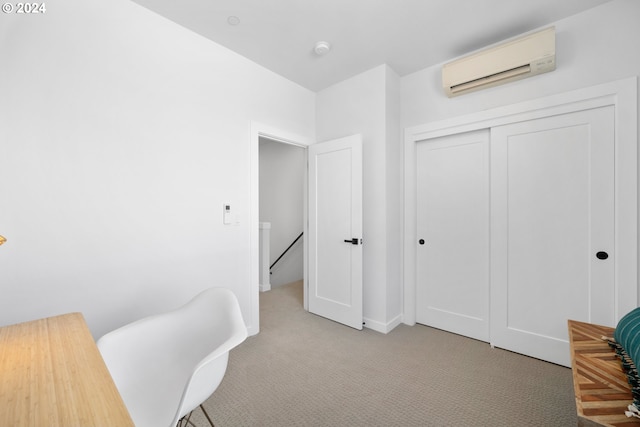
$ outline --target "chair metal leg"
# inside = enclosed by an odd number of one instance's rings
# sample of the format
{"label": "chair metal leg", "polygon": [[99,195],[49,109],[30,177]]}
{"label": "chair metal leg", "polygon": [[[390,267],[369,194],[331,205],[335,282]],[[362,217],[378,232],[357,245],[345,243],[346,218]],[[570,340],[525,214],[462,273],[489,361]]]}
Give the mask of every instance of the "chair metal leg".
{"label": "chair metal leg", "polygon": [[[196,427],[194,423],[190,421],[190,418],[193,412],[194,411],[192,411],[179,420],[176,426],[177,427],[189,427],[189,425]],[[203,405],[201,403],[200,407],[208,421],[211,426],[211,427],[215,427],[210,417],[206,411]]]}
{"label": "chair metal leg", "polygon": [[190,421],[190,417],[191,417],[193,411],[183,417],[179,420],[176,427],[189,427],[189,425],[196,427],[194,423]]}
{"label": "chair metal leg", "polygon": [[205,409],[203,405],[201,403],[200,407],[203,412],[205,415],[205,416],[209,422],[211,426],[211,427],[215,427],[211,419]]}

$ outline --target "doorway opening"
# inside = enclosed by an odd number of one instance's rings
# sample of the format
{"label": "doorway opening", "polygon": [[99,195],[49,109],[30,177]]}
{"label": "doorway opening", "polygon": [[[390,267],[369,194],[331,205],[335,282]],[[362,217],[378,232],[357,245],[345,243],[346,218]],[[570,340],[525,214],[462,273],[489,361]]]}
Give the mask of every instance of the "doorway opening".
{"label": "doorway opening", "polygon": [[[252,280],[250,284],[251,310],[251,317],[249,329],[250,335],[256,335],[260,329],[259,299],[260,289],[259,277],[260,269],[260,250],[259,246],[260,222],[260,204],[259,200],[260,188],[260,138],[284,145],[291,145],[302,149],[306,156],[306,148],[315,142],[313,138],[295,133],[288,130],[256,122],[251,122],[250,139],[251,170],[250,181],[251,204],[250,213],[251,276]],[[307,244],[306,239],[301,239],[303,248],[303,308],[307,309],[308,305],[307,298]],[[303,212],[303,221],[297,225],[303,227],[303,232],[307,235],[307,210],[306,206],[307,198],[306,160],[303,165],[305,172],[302,184],[304,189],[302,206]]]}
{"label": "doorway opening", "polygon": [[[304,203],[306,175],[306,149],[300,146],[260,136],[259,141],[259,222],[263,238],[267,240],[268,254],[261,262],[269,267],[269,276],[260,279],[269,283],[260,283],[261,290],[265,291],[272,288],[295,282],[302,282],[304,277]],[[264,247],[262,241],[259,246]]]}

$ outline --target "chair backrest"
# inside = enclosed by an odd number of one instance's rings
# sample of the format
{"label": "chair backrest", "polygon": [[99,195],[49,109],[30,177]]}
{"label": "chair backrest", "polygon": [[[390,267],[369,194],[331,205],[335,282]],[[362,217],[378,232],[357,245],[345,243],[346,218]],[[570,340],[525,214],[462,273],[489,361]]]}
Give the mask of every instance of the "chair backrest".
{"label": "chair backrest", "polygon": [[247,332],[236,297],[230,290],[222,288],[211,288],[200,293],[185,305],[173,311],[145,318],[124,326],[105,335],[98,340],[97,344],[118,389],[137,427],[173,427],[181,417],[193,410],[213,393],[220,383],[226,370],[229,351],[246,339]]}

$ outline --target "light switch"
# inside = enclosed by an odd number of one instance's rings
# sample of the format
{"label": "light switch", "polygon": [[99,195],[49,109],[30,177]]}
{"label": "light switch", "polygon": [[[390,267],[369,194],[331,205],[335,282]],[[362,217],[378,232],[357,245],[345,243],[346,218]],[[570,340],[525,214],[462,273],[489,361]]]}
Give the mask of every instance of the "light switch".
{"label": "light switch", "polygon": [[231,209],[231,205],[225,203],[223,206],[223,224],[228,225],[233,223],[232,213]]}

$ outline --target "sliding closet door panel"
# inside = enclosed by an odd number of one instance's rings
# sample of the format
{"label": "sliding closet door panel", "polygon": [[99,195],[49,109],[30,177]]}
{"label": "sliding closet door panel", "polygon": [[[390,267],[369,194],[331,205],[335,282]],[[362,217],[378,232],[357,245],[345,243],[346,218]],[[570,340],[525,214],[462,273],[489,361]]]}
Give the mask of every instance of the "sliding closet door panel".
{"label": "sliding closet door panel", "polygon": [[417,267],[416,312],[417,322],[485,341],[489,340],[488,312],[489,292],[489,153],[488,130],[444,137],[417,143]]}
{"label": "sliding closet door panel", "polygon": [[[492,236],[491,341],[494,345],[570,367],[567,329],[567,320],[572,319],[614,326],[614,158],[613,107],[607,107],[497,127],[491,132],[492,214]],[[598,259],[597,252],[607,252],[608,259]]]}

